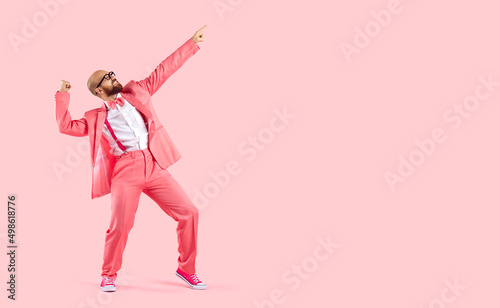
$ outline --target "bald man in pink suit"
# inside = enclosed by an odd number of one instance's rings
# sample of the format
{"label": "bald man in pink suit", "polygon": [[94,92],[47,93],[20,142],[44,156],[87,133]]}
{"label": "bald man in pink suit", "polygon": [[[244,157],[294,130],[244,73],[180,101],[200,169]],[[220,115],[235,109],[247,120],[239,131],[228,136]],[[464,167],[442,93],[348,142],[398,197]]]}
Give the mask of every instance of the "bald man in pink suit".
{"label": "bald man in pink suit", "polygon": [[178,257],[178,267],[175,274],[194,289],[206,289],[206,285],[197,277],[195,266],[198,220],[198,210],[183,189],[166,169],[180,159],[181,156],[159,119],[153,107],[151,96],[163,85],[166,80],[200,49],[197,43],[204,40],[203,32],[205,25],[175,51],[159,64],[149,77],[139,81],[130,80],[124,87],[119,83],[113,72],[98,70],[90,76],[87,85],[90,92],[103,101],[101,107],[87,111],[82,119],[73,120],[68,110],[71,84],[63,80],[59,91],[56,92],[56,119],[61,133],[73,136],[88,136],[90,141],[92,177],[91,199],[111,194],[111,220],[105,236],[105,244],[100,289],[107,292],[116,290],[115,280],[122,263],[122,257],[130,230],[132,229],[141,193],[143,192],[156,202],[164,212],[177,221]]}

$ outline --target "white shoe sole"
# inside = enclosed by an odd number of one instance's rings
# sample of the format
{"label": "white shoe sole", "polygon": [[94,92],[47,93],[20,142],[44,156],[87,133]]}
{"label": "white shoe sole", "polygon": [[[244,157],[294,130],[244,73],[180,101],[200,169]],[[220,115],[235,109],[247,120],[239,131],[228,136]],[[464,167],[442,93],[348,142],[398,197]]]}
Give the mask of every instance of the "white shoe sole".
{"label": "white shoe sole", "polygon": [[184,281],[192,288],[198,290],[203,290],[207,288],[206,284],[202,283],[195,285],[192,284],[185,278],[176,271],[175,274]]}
{"label": "white shoe sole", "polygon": [[103,286],[105,287],[100,286],[101,291],[108,292],[112,292],[116,291],[116,286]]}

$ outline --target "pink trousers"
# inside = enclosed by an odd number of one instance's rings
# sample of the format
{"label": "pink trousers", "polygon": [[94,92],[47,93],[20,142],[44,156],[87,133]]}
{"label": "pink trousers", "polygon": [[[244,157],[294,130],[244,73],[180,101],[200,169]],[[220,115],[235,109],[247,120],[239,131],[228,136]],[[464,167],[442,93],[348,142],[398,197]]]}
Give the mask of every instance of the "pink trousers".
{"label": "pink trousers", "polygon": [[106,232],[102,272],[100,276],[106,276],[115,279],[122,264],[122,257],[130,230],[132,229],[141,193],[143,192],[158,204],[163,211],[177,222],[178,258],[179,269],[187,273],[195,273],[195,266],[198,219],[198,210],[183,189],[167,170],[161,169],[153,157],[149,149],[129,152],[118,157],[112,176],[111,187],[111,216],[109,228]]}

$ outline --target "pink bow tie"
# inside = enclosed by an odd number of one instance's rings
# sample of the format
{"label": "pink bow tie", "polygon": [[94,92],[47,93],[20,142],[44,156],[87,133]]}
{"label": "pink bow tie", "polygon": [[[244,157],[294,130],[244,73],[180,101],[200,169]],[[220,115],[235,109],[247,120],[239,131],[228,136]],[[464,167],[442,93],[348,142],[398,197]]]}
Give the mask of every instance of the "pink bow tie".
{"label": "pink bow tie", "polygon": [[124,104],[124,99],[121,97],[119,97],[115,100],[109,101],[107,102],[109,106],[111,109],[115,109],[116,105],[117,104],[121,106],[125,105]]}

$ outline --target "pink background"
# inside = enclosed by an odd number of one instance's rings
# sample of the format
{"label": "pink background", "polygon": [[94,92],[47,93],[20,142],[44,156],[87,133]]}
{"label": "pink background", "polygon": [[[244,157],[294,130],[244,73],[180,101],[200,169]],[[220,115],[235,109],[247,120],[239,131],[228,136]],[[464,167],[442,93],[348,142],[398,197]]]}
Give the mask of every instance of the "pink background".
{"label": "pink background", "polygon": [[[1,292],[0,307],[90,307],[90,301],[102,307],[280,307],[498,307],[500,264],[498,195],[500,163],[500,97],[498,85],[455,130],[442,116],[476,92],[480,76],[500,81],[499,6],[495,1],[400,1],[399,10],[348,62],[340,47],[342,43],[353,45],[359,29],[378,30],[372,13],[387,9],[392,1],[195,1],[67,1],[46,21],[38,1],[9,1],[9,7],[1,10],[2,38],[2,195],[18,194],[18,271],[17,302],[8,300],[6,291]],[[161,61],[207,23],[201,49],[152,97],[156,110],[184,158],[168,169],[191,196],[214,183],[209,173],[221,172],[231,160],[238,162],[241,170],[200,209],[198,275],[209,287],[204,291],[191,290],[173,274],[177,265],[176,223],[143,194],[124,257],[123,270],[118,273],[118,293],[104,294],[98,290],[105,234],[110,214],[110,196],[90,200],[90,161],[87,137],[77,138],[59,133],[55,119],[55,93],[62,78],[72,82],[70,112],[75,120],[102,103],[86,90],[87,77],[96,69],[114,70],[121,83],[144,78]],[[398,173],[399,156],[407,159],[419,149],[413,141],[429,139],[434,129],[442,129],[447,138],[392,191],[384,173]],[[16,51],[8,37],[9,33],[20,35],[25,19],[31,20],[38,15],[43,26]],[[249,136],[273,137],[251,160],[237,149]],[[7,272],[6,205],[0,223],[1,258],[0,280],[6,290]],[[281,131],[268,135],[275,108],[295,115]],[[73,155],[69,172],[58,177],[52,165],[68,165],[67,158]],[[328,238],[338,246],[328,255],[317,242]],[[448,287],[455,282],[467,288],[453,291]],[[216,4],[223,4],[232,9],[219,13]],[[290,272],[299,266],[307,276]]]}

